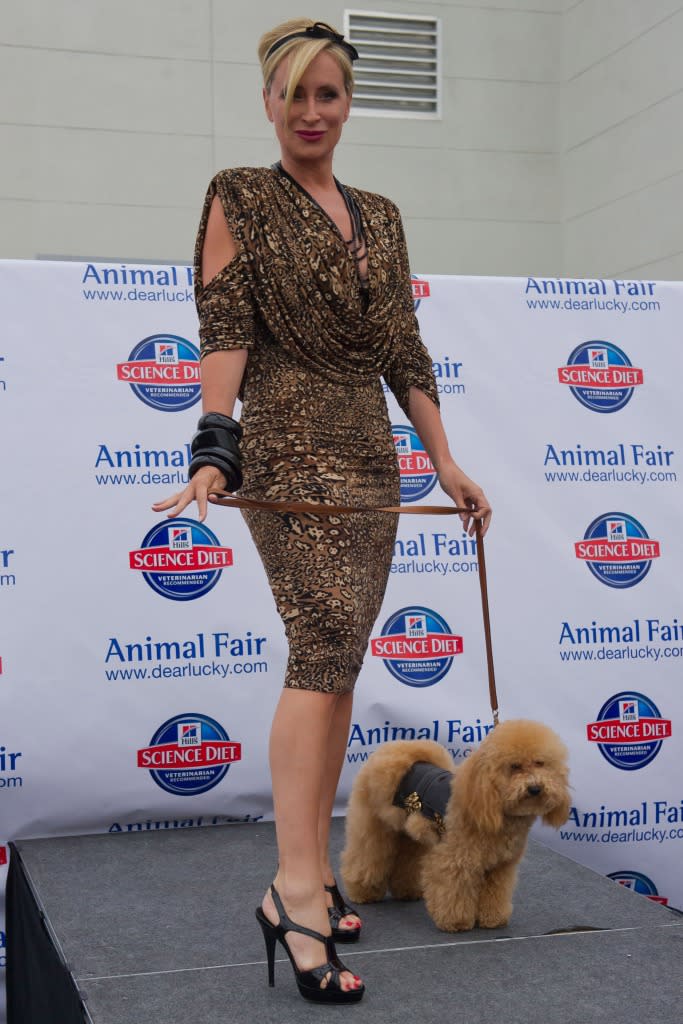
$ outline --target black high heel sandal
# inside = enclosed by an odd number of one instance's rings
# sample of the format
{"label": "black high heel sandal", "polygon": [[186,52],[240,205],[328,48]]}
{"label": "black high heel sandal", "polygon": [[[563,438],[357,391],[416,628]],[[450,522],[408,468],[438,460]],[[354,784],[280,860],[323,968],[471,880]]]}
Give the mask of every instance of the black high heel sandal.
{"label": "black high heel sandal", "polygon": [[[338,958],[332,937],[327,936],[292,921],[287,914],[275,886],[271,885],[271,893],[279,918],[278,924],[273,924],[266,916],[261,907],[256,908],[256,917],[262,929],[266,947],[269,986],[274,987],[275,944],[279,940],[288,956],[292,966],[299,991],[302,997],[315,1002],[352,1003],[360,1001],[366,988],[361,984],[359,988],[344,990],[341,985],[341,972],[348,970]],[[324,964],[307,971],[300,970],[289,947],[285,936],[288,931],[310,936],[325,945],[327,960]]]}
{"label": "black high heel sandal", "polygon": [[349,943],[359,941],[362,925],[352,928],[341,928],[341,918],[351,914],[358,916],[356,910],[346,903],[335,881],[333,884],[324,886],[326,892],[332,895],[333,905],[327,908],[332,931],[332,937],[335,942],[342,942]]}

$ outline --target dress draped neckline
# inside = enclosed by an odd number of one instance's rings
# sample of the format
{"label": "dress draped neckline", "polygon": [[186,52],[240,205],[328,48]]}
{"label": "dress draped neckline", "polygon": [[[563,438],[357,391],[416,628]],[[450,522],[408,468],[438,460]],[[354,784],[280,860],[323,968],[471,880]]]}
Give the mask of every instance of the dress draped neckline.
{"label": "dress draped neckline", "polygon": [[367,296],[362,288],[356,262],[336,224],[308,192],[289,176],[271,168],[239,168],[221,172],[212,180],[206,203],[218,194],[238,248],[238,262],[261,318],[275,341],[292,355],[333,378],[353,386],[382,374],[390,361],[394,344],[406,331],[406,316],[412,316],[409,273],[400,255],[403,242],[398,215],[392,203],[382,197],[344,186],[358,206],[367,250]]}

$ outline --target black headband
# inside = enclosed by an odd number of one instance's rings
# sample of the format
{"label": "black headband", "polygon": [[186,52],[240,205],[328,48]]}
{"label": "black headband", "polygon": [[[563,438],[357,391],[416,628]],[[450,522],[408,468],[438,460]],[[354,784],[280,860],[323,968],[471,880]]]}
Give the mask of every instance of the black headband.
{"label": "black headband", "polygon": [[303,30],[285,36],[276,41],[267,51],[264,61],[268,60],[272,54],[289,41],[296,38],[309,39],[329,39],[345,51],[352,62],[359,59],[359,54],[355,47],[344,39],[343,35],[336,32],[324,23],[317,22]]}

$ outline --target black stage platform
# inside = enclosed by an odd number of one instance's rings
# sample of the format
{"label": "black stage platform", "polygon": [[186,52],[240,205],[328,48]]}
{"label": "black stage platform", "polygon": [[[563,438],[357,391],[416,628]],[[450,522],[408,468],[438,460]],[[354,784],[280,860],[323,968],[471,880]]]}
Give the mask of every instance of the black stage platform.
{"label": "black stage platform", "polygon": [[[249,824],[210,828],[23,841],[13,843],[8,913],[10,1007],[24,1005],[21,1018],[10,1015],[8,1024],[69,1024],[82,1020],[100,1024],[252,1024],[277,1024],[335,1018],[384,1024],[614,1024],[637,1020],[682,1024],[681,964],[683,960],[683,918],[534,843],[523,864],[511,925],[507,929],[449,935],[435,930],[422,905],[387,902],[363,908],[365,927],[360,944],[340,949],[349,966],[364,977],[368,992],[358,1006],[316,1006],[299,998],[288,961],[276,963],[276,988],[268,989],[263,941],[253,913],[276,863],[273,825]],[[342,846],[343,820],[336,820],[332,835],[337,850]]]}

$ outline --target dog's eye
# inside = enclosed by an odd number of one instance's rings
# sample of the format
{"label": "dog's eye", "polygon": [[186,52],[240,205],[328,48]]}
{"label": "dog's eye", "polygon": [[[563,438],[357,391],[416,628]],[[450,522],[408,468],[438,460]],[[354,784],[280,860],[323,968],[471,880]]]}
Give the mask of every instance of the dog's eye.
{"label": "dog's eye", "polygon": [[534,760],[534,765],[538,767],[543,767],[545,763],[543,760]]}
{"label": "dog's eye", "polygon": [[512,763],[510,766],[510,770],[514,773],[522,771],[522,764],[520,763]]}

